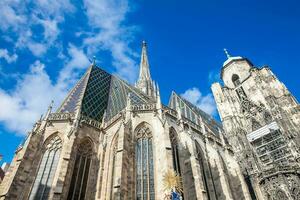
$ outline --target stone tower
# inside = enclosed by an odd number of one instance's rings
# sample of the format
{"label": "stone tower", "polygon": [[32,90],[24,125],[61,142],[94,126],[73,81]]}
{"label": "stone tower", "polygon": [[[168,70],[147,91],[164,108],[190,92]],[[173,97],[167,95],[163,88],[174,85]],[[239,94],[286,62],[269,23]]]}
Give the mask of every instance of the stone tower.
{"label": "stone tower", "polygon": [[234,152],[224,136],[222,126],[210,116],[173,91],[168,106],[161,103],[159,88],[153,82],[151,78],[145,43],[143,43],[139,79],[135,87],[115,76],[108,73],[93,63],[71,91],[58,109],[54,113],[50,106],[44,118],[38,121],[23,143],[17,150],[11,166],[0,187],[0,199],[63,199],[74,200],[81,199],[94,200],[162,200],[171,194],[171,190],[166,190],[164,184],[164,177],[169,170],[175,171],[182,179],[183,190],[180,195],[187,199],[221,200],[225,199],[232,200],[251,199],[247,185],[239,166],[234,157]]}
{"label": "stone tower", "polygon": [[225,132],[230,144],[232,145],[235,151],[253,199],[300,199],[299,158],[300,114],[300,106],[297,101],[284,85],[272,72],[270,68],[265,66],[259,68],[254,66],[248,59],[241,57],[231,57],[225,49],[228,59],[224,62],[221,72],[221,78],[224,84],[222,87],[220,83],[213,83],[212,89]]}

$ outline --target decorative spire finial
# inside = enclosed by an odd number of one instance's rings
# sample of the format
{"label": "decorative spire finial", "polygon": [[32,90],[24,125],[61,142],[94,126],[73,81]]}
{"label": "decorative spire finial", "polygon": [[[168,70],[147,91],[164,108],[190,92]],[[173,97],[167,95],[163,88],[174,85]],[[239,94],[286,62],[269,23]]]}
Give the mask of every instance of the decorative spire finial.
{"label": "decorative spire finial", "polygon": [[44,118],[44,120],[47,120],[52,110],[54,103],[54,102],[52,99],[51,102],[49,106],[46,114]]}
{"label": "decorative spire finial", "polygon": [[54,100],[51,100],[50,106],[49,104],[50,109],[52,109],[54,104]]}
{"label": "decorative spire finial", "polygon": [[224,51],[228,59],[231,57],[226,48],[224,48]]}

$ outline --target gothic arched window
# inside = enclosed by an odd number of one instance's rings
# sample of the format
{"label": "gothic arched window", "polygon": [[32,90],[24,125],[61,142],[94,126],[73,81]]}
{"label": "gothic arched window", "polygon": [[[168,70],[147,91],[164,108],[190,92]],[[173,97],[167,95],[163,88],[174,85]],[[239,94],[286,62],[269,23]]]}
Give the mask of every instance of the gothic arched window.
{"label": "gothic arched window", "polygon": [[77,151],[76,158],[75,162],[72,176],[71,183],[68,196],[68,200],[84,200],[85,198],[88,180],[90,167],[91,166],[91,162],[93,150],[92,144],[90,140],[88,139],[84,139],[79,145]]}
{"label": "gothic arched window", "polygon": [[173,167],[175,172],[179,175],[181,176],[180,163],[179,161],[178,146],[177,136],[175,131],[172,127],[170,130],[170,140],[172,148]]}
{"label": "gothic arched window", "polygon": [[111,155],[112,157],[112,163],[111,167],[112,165],[111,172],[111,199],[113,196],[114,180],[115,174],[115,170],[116,156],[118,145],[118,136],[114,138],[113,143]]}
{"label": "gothic arched window", "polygon": [[212,199],[214,194],[214,189],[211,187],[209,186],[211,185],[210,182],[213,184],[211,177],[210,170],[210,169],[206,160],[205,159],[203,152],[199,144],[196,141],[196,157],[201,168],[202,178],[203,183],[205,188],[204,188],[207,193],[207,197],[208,199]]}
{"label": "gothic arched window", "polygon": [[276,195],[275,199],[288,199],[286,195],[283,191],[279,189],[276,193]]}
{"label": "gothic arched window", "polygon": [[153,157],[152,134],[148,126],[143,125],[137,130],[136,134],[136,138],[137,138],[135,151],[136,161],[136,199],[139,200],[155,200],[154,181],[153,158]]}
{"label": "gothic arched window", "polygon": [[233,74],[232,77],[232,81],[234,85],[235,86],[241,85],[240,84],[240,80],[238,75],[237,74]]}
{"label": "gothic arched window", "polygon": [[61,139],[57,136],[55,136],[49,142],[48,141],[44,147],[44,152],[41,160],[39,166],[37,174],[32,188],[30,194],[29,198],[30,200],[47,199],[49,198],[49,194],[58,163],[61,151],[62,143]]}

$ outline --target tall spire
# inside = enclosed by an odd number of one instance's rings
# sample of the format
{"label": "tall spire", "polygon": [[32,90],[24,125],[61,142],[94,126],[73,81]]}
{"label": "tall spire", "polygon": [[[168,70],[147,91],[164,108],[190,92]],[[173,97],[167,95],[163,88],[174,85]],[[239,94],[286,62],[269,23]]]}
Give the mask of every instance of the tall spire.
{"label": "tall spire", "polygon": [[147,45],[145,41],[143,41],[142,44],[142,50],[140,66],[139,80],[143,79],[147,80],[148,79],[152,80],[151,79],[149,67],[147,52]]}
{"label": "tall spire", "polygon": [[136,84],[137,89],[138,88],[146,94],[150,96],[153,96],[154,94],[154,88],[150,73],[148,58],[147,53],[147,45],[145,41],[143,41],[142,44],[142,50],[140,66],[140,71],[138,80]]}

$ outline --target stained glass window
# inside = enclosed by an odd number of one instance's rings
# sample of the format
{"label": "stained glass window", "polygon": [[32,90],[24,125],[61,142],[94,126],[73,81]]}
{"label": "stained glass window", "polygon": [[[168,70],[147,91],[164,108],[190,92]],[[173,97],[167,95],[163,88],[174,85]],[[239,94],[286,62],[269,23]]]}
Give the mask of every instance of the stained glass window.
{"label": "stained glass window", "polygon": [[57,136],[56,136],[49,141],[45,147],[45,151],[40,162],[37,174],[32,188],[30,194],[29,199],[32,200],[44,199],[48,199],[54,177],[58,163],[61,151],[62,143],[61,139]]}
{"label": "stained glass window", "polygon": [[78,147],[75,163],[72,176],[71,183],[68,196],[68,200],[83,200],[87,198],[85,198],[88,180],[90,167],[91,163],[92,150],[92,146],[91,142],[87,139],[85,139]]}
{"label": "stained glass window", "polygon": [[136,149],[135,153],[136,155],[136,199],[139,200],[154,200],[155,198],[154,182],[153,159],[152,136],[150,129],[146,126],[142,126],[137,132],[137,136]]}

